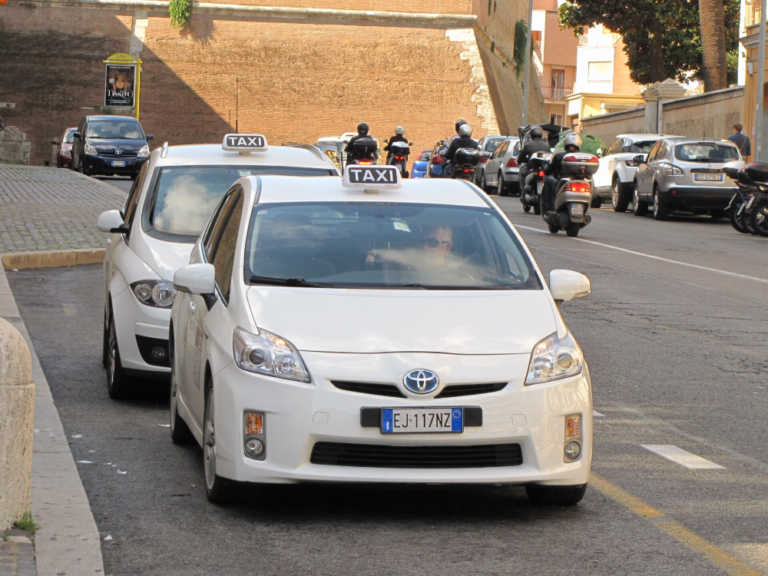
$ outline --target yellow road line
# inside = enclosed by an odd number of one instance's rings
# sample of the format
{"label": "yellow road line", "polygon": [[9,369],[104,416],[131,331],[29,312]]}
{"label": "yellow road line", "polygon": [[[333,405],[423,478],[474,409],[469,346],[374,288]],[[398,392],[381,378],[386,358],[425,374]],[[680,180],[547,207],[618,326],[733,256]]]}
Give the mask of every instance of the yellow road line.
{"label": "yellow road line", "polygon": [[695,552],[705,557],[713,564],[732,576],[764,576],[760,573],[739,560],[728,554],[718,547],[692,532],[676,521],[662,512],[653,508],[640,499],[606,480],[593,472],[590,479],[590,485],[613,500],[645,519]]}

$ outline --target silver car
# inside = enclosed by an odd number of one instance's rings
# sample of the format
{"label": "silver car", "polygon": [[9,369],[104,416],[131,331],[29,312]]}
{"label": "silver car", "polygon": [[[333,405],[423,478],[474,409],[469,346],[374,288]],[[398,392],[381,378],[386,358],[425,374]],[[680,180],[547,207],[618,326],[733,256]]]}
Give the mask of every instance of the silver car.
{"label": "silver car", "polygon": [[506,196],[519,191],[519,168],[516,158],[520,150],[517,145],[519,138],[513,137],[507,137],[495,150],[483,166],[483,172],[479,185],[489,194],[496,192],[502,196]]}
{"label": "silver car", "polygon": [[483,187],[483,180],[485,172],[485,165],[492,155],[495,150],[506,140],[513,137],[509,136],[485,136],[478,141],[479,150],[481,151],[480,162],[477,167],[476,172],[475,182],[478,186]]}
{"label": "silver car", "polygon": [[633,211],[635,215],[646,215],[650,204],[653,208],[653,217],[658,220],[665,220],[673,209],[697,213],[708,212],[714,218],[724,217],[734,183],[723,171],[723,164],[742,160],[738,149],[733,143],[726,141],[698,141],[680,137],[662,138],[652,147],[647,156],[642,154],[635,157],[638,167],[634,180]]}

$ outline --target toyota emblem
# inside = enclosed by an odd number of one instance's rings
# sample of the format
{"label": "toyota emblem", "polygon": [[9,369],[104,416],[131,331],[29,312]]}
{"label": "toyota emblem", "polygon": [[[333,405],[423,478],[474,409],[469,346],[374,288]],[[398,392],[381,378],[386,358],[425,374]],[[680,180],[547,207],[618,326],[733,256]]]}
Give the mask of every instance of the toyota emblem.
{"label": "toyota emblem", "polygon": [[117,155],[121,155],[123,151],[121,150],[123,149],[116,148],[114,152],[116,156]]}
{"label": "toyota emblem", "polygon": [[416,394],[427,394],[436,390],[439,385],[439,379],[436,373],[425,369],[416,369],[409,372],[404,376],[403,383],[406,389]]}

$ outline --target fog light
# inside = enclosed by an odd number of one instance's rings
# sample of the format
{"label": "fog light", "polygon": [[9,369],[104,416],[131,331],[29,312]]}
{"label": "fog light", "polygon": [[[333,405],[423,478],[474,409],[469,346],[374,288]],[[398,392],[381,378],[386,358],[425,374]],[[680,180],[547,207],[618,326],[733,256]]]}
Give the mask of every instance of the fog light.
{"label": "fog light", "polygon": [[151,353],[152,358],[157,361],[165,360],[167,354],[165,348],[161,346],[156,346],[152,348]]}
{"label": "fog light", "polygon": [[262,441],[254,438],[249,440],[245,444],[245,452],[248,457],[253,458],[259,458],[263,453],[264,449],[264,445]]}
{"label": "fog light", "polygon": [[564,453],[566,458],[570,461],[575,461],[580,457],[581,453],[581,447],[579,443],[574,441],[572,441],[565,445]]}

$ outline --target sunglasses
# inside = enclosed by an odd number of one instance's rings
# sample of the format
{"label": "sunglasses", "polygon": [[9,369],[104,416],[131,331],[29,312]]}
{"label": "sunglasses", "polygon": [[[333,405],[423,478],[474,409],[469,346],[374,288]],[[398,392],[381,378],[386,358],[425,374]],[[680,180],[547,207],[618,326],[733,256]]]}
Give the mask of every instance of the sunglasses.
{"label": "sunglasses", "polygon": [[436,238],[423,238],[422,241],[424,245],[429,247],[431,248],[435,248],[439,246],[441,244],[451,244],[451,242],[449,241],[441,241]]}

